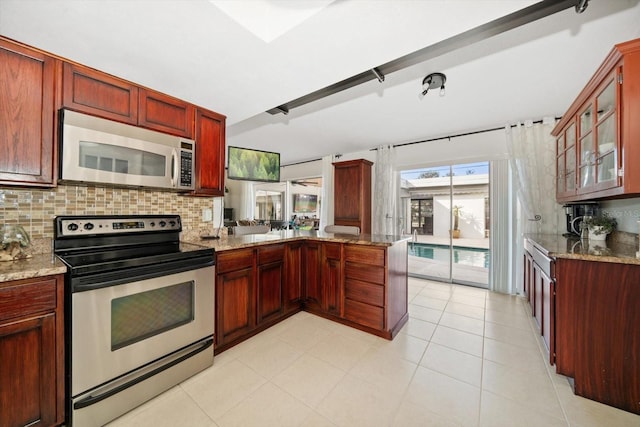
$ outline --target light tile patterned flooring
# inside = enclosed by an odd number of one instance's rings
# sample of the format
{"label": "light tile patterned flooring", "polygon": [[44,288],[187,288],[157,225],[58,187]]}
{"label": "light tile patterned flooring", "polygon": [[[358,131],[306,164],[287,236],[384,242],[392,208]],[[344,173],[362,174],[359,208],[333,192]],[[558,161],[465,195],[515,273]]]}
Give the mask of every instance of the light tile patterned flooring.
{"label": "light tile patterned flooring", "polygon": [[566,378],[556,374],[549,365],[523,299],[489,292],[485,290],[409,278],[410,320],[393,341],[388,341],[304,312],[296,315],[216,357],[213,366],[109,424],[110,427],[148,426],[224,427],[271,426],[403,426],[640,426],[639,416],[573,395]]}

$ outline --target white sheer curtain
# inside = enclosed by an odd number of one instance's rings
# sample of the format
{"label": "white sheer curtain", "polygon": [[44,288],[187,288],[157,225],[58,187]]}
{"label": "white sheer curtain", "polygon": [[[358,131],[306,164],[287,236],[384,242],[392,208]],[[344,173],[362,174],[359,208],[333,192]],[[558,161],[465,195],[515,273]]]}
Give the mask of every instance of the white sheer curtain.
{"label": "white sheer curtain", "polygon": [[253,184],[248,181],[244,181],[241,183],[240,198],[240,212],[236,219],[243,220],[252,220],[254,216],[254,203]]}
{"label": "white sheer curtain", "polygon": [[372,229],[372,234],[391,235],[397,235],[399,226],[398,188],[399,182],[399,173],[394,170],[395,158],[394,148],[391,146],[379,146],[377,149],[375,165],[374,192],[375,190]]}
{"label": "white sheer curtain", "polygon": [[325,226],[333,224],[334,218],[333,204],[334,186],[334,178],[333,156],[329,155],[322,158],[322,186],[321,207],[319,229],[324,230]]}
{"label": "white sheer curtain", "polygon": [[523,274],[522,268],[523,246],[523,235],[531,233],[557,234],[561,229],[562,207],[555,202],[556,184],[556,167],[555,140],[551,133],[556,121],[552,118],[545,118],[542,123],[535,124],[531,121],[520,123],[513,127],[506,126],[507,144],[512,172],[512,178],[517,198],[513,211],[518,213],[515,223],[512,228],[515,234],[513,245],[514,256],[512,292],[522,293],[522,286]]}
{"label": "white sheer curtain", "polygon": [[555,125],[555,118],[545,118],[542,123],[535,124],[531,121],[525,121],[524,124],[518,123],[515,127],[506,126],[507,143],[518,199],[523,209],[523,233],[548,233],[555,234],[560,230],[558,221],[561,208],[555,201],[556,175],[555,138],[551,135],[551,131]]}

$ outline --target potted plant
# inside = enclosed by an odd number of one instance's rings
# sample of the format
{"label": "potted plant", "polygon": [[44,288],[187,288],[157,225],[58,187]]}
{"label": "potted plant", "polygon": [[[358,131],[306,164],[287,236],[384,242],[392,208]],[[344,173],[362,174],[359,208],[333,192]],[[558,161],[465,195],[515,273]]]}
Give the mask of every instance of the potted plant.
{"label": "potted plant", "polygon": [[451,236],[453,238],[460,238],[459,221],[460,211],[462,207],[457,205],[452,206],[452,211],[454,219],[454,223],[453,230],[450,230]]}
{"label": "potted plant", "polygon": [[605,240],[608,234],[614,231],[617,225],[616,219],[612,217],[607,213],[603,213],[603,214],[591,217],[585,217],[584,222],[588,228],[589,232],[589,240]]}

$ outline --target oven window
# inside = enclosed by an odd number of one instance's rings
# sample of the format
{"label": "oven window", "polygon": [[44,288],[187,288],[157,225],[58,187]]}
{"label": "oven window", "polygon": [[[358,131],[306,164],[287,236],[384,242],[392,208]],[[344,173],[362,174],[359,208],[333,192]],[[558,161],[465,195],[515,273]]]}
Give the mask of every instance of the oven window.
{"label": "oven window", "polygon": [[111,302],[111,347],[112,351],[119,349],[188,323],[194,320],[194,291],[195,287],[194,280],[179,284],[114,299]]}
{"label": "oven window", "polygon": [[119,173],[146,176],[165,176],[167,166],[169,159],[165,156],[154,153],[136,149],[108,144],[88,141],[79,141],[79,166],[86,168]]}

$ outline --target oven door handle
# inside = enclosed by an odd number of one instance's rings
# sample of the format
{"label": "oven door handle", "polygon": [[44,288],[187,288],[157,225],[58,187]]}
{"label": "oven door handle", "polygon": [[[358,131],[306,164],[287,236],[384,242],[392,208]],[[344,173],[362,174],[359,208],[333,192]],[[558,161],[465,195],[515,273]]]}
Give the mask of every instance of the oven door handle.
{"label": "oven door handle", "polygon": [[83,408],[90,406],[110,397],[149,378],[162,372],[198,354],[212,346],[213,346],[213,338],[209,338],[200,344],[197,348],[158,367],[151,370],[124,383],[109,389],[97,395],[91,395],[74,403],[73,408],[77,410]]}

